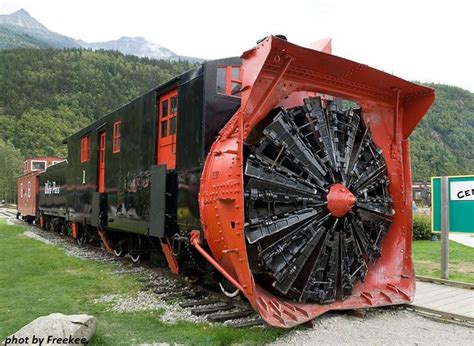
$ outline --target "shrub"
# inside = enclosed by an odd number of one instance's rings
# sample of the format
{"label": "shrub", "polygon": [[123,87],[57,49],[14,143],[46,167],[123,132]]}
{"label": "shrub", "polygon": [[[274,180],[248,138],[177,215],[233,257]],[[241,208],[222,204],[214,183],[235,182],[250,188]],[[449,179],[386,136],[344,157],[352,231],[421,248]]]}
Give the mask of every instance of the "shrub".
{"label": "shrub", "polygon": [[426,215],[418,214],[414,214],[413,221],[413,239],[418,240],[430,240],[432,235],[431,228],[431,220],[430,216]]}

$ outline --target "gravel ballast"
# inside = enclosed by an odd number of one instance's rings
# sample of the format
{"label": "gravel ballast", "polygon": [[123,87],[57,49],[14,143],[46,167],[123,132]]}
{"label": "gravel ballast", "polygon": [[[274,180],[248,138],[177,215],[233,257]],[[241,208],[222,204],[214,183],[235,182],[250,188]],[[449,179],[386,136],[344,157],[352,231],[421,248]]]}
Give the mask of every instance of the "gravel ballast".
{"label": "gravel ballast", "polygon": [[67,237],[62,236],[55,233],[42,230],[30,225],[22,235],[42,242],[48,245],[53,245],[62,247],[67,255],[83,259],[87,259],[99,262],[106,262],[113,263],[117,267],[112,271],[112,275],[138,275],[140,281],[149,286],[149,290],[143,290],[133,295],[105,295],[94,300],[94,304],[107,304],[104,308],[119,313],[124,313],[146,311],[162,311],[163,313],[160,318],[163,323],[173,324],[180,321],[197,322],[207,322],[206,316],[195,316],[191,314],[191,309],[187,309],[179,307],[179,302],[188,300],[185,299],[177,300],[171,302],[166,300],[168,293],[159,294],[153,293],[153,288],[164,287],[172,289],[173,287],[180,288],[183,284],[184,279],[167,276],[159,270],[145,265],[138,266],[131,263],[129,259],[116,257],[103,251],[99,248],[88,246],[79,247],[74,241]]}
{"label": "gravel ballast", "polygon": [[472,345],[474,338],[474,328],[466,326],[435,321],[405,310],[375,309],[367,311],[367,316],[363,318],[354,317],[341,313],[331,313],[321,316],[315,320],[314,325],[311,329],[292,331],[284,337],[275,341],[272,345],[383,345],[468,345]]}
{"label": "gravel ballast", "polygon": [[112,295],[104,296],[98,299],[94,300],[94,304],[103,303],[107,303],[111,305],[110,310],[119,313],[124,313],[144,311],[157,311],[161,310],[163,313],[160,318],[163,323],[173,324],[179,321],[200,322],[207,322],[206,317],[204,316],[195,316],[191,314],[191,310],[182,308],[177,303],[171,304],[163,300],[163,298],[158,295],[151,292],[146,292],[142,291],[135,295],[130,296],[122,295]]}

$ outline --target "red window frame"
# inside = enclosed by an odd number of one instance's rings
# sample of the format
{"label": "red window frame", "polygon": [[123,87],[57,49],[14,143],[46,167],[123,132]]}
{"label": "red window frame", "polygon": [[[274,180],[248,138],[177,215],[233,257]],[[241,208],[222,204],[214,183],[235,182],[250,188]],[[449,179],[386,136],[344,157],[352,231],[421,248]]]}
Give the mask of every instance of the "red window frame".
{"label": "red window frame", "polygon": [[113,153],[119,153],[120,151],[120,146],[121,140],[120,142],[121,134],[121,120],[114,122],[113,127]]}
{"label": "red window frame", "polygon": [[[232,93],[232,85],[235,84],[239,84],[240,86],[239,90],[243,89],[242,88],[242,71],[241,66],[236,66],[231,65],[227,66],[221,66],[217,68],[220,69],[225,69],[225,95],[231,96],[234,97],[240,97],[240,91],[235,93]],[[238,78],[234,78],[232,74],[233,70],[234,69],[238,69],[239,73],[238,74]],[[220,94],[222,93],[217,92]]]}
{"label": "red window frame", "polygon": [[174,169],[176,165],[176,141],[178,109],[179,98],[177,89],[174,89],[165,94],[159,96],[157,105],[158,109],[158,120],[157,129],[158,133],[157,150],[157,164],[166,164],[168,169]]}
{"label": "red window frame", "polygon": [[89,161],[90,157],[90,136],[85,136],[81,138],[80,158],[81,163],[83,163]]}

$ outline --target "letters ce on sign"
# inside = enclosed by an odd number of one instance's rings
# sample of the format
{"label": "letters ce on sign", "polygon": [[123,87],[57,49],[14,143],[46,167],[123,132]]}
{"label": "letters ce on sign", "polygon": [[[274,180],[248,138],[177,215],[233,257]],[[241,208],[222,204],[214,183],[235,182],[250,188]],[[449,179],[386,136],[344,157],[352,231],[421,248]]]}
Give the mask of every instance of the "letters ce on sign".
{"label": "letters ce on sign", "polygon": [[452,181],[454,182],[450,182],[450,200],[453,201],[474,201],[474,181]]}

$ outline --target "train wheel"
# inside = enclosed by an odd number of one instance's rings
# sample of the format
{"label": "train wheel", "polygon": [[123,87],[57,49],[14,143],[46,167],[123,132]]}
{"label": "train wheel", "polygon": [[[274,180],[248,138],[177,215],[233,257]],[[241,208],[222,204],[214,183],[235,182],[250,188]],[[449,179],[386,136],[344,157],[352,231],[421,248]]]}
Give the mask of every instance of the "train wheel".
{"label": "train wheel", "polygon": [[80,232],[77,238],[76,239],[77,244],[80,246],[84,246],[87,242],[87,236],[84,232]]}
{"label": "train wheel", "polygon": [[199,284],[202,280],[202,276],[194,274],[187,274],[186,277],[187,281],[191,283],[192,284]]}
{"label": "train wheel", "polygon": [[133,263],[140,263],[143,258],[143,249],[142,238],[139,236],[135,237],[137,238],[132,238],[130,241],[130,251],[129,251],[131,259]]}
{"label": "train wheel", "polygon": [[114,250],[113,250],[116,257],[124,257],[128,251],[127,250],[126,245],[123,241],[119,241],[116,247],[114,247]]}
{"label": "train wheel", "polygon": [[62,235],[66,235],[67,233],[67,227],[65,223],[61,223],[60,230],[60,234]]}
{"label": "train wheel", "polygon": [[231,284],[230,283],[222,282],[218,282],[219,286],[223,294],[230,298],[232,298],[236,297],[240,293],[239,289],[238,289],[234,287],[230,288]]}
{"label": "train wheel", "polygon": [[136,263],[140,263],[141,259],[141,255],[139,254],[130,254],[130,257],[133,263],[138,264]]}

